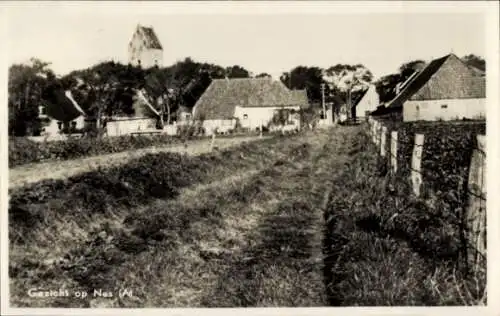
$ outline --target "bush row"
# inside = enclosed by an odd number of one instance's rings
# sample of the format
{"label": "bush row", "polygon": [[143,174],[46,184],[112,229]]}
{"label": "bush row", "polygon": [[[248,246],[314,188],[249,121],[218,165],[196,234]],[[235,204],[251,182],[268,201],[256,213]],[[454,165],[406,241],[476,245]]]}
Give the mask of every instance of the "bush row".
{"label": "bush row", "polygon": [[11,168],[15,166],[49,160],[63,160],[95,155],[120,152],[133,149],[137,149],[157,145],[162,145],[176,143],[180,142],[180,138],[164,135],[156,135],[152,136],[125,136],[98,138],[92,138],[88,137],[80,138],[70,138],[64,141],[44,142],[35,142],[25,138],[9,138],[9,167]]}

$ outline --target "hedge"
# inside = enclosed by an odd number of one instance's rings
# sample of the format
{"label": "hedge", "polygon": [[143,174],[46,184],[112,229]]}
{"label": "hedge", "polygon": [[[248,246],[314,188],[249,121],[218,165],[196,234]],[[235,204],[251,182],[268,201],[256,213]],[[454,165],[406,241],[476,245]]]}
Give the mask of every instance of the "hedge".
{"label": "hedge", "polygon": [[181,138],[164,135],[156,135],[152,136],[125,136],[98,138],[92,138],[88,137],[80,138],[71,138],[62,141],[44,142],[35,142],[25,138],[15,137],[9,138],[9,168],[25,164],[40,162],[50,160],[65,160],[88,156],[120,152],[128,150],[138,149],[158,145],[172,144],[181,142]]}

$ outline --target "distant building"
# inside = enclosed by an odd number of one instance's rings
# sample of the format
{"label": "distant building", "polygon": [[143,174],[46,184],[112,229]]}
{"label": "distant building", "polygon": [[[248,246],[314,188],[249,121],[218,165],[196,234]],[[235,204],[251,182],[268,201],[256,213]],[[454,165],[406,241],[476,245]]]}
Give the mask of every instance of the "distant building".
{"label": "distant building", "polygon": [[157,125],[161,112],[153,106],[146,98],[144,95],[144,91],[137,91],[133,102],[134,114],[130,115],[113,116],[113,117],[107,119],[106,126],[106,131],[108,136],[115,136],[128,135],[133,133],[157,130]]}
{"label": "distant building", "polygon": [[157,36],[152,27],[147,27],[138,25],[128,46],[129,63],[135,66],[140,66],[143,68],[150,68],[155,66],[162,67],[163,63],[163,48]]}
{"label": "distant building", "polygon": [[[234,78],[232,79],[215,79],[196,103],[193,112],[194,119],[198,121],[203,121],[203,126],[207,134],[211,134],[215,131],[224,132],[235,128],[237,120],[242,127],[254,130],[262,126],[267,126],[271,121],[276,113],[281,109],[295,110],[296,111],[309,106],[306,91],[304,90],[289,90],[282,82],[273,80],[270,78]],[[293,121],[292,117],[288,118]]]}
{"label": "distant building", "polygon": [[355,106],[355,113],[358,118],[363,118],[368,116],[368,114],[376,110],[380,102],[378,94],[376,90],[376,86],[371,83],[367,90],[366,89],[358,103]]}
{"label": "distant building", "polygon": [[430,121],[440,120],[481,119],[485,118],[485,79],[484,72],[472,68],[467,65],[454,54],[450,54],[429,63],[422,71],[415,74],[399,87],[400,91],[393,100],[388,103],[387,108],[388,112],[402,112],[403,121],[417,121],[421,120]]}
{"label": "distant building", "polygon": [[49,98],[52,102],[45,101],[39,107],[39,119],[42,121],[41,136],[55,137],[60,134],[78,131],[83,129],[86,125],[86,114],[73,98],[71,91],[65,91],[61,89],[54,89]]}

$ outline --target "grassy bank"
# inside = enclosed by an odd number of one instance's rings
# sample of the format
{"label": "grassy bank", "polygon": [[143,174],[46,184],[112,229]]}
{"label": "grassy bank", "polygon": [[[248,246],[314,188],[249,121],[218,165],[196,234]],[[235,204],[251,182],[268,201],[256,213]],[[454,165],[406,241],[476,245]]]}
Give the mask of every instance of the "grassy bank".
{"label": "grassy bank", "polygon": [[[89,157],[101,155],[141,149],[155,146],[158,147],[178,144],[191,143],[207,139],[207,137],[202,137],[172,136],[164,134],[147,136],[143,135],[130,135],[96,138],[85,137],[83,138],[69,138],[65,140],[46,142],[36,142],[24,137],[9,137],[9,168],[13,168],[18,166],[49,161],[58,161],[71,160],[84,157]],[[223,139],[246,137],[251,135],[235,135],[225,136],[221,135],[216,138],[223,140]]]}
{"label": "grassy bank", "polygon": [[409,305],[413,306],[436,305],[473,305],[486,303],[486,273],[484,269],[474,275],[467,274],[461,264],[460,227],[450,219],[450,212],[455,211],[444,208],[435,209],[422,199],[412,198],[405,179],[388,176],[386,168],[379,159],[375,149],[366,135],[360,133],[352,151],[350,161],[344,168],[344,176],[338,177],[335,185],[338,189],[331,197],[325,217],[327,222],[327,231],[324,242],[325,260],[325,278],[328,285],[328,297],[331,305],[350,306],[356,305],[371,306],[384,306]]}

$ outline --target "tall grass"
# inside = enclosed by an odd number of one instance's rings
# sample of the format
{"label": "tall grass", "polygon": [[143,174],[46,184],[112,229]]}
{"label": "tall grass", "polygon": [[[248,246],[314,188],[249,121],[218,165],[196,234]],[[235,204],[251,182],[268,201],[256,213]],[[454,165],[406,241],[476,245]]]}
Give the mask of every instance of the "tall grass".
{"label": "tall grass", "polygon": [[[26,292],[29,287],[54,287],[90,289],[109,286],[121,276],[110,275],[116,268],[152,247],[165,250],[172,246],[177,234],[193,239],[194,231],[189,229],[198,221],[204,223],[204,229],[212,229],[208,224],[215,224],[221,217],[211,213],[218,200],[209,200],[202,206],[187,208],[174,202],[179,199],[184,188],[195,185],[206,185],[237,173],[261,169],[277,160],[284,161],[287,157],[300,155],[302,146],[292,146],[300,136],[295,137],[268,139],[226,150],[194,157],[170,153],[152,154],[134,160],[124,166],[108,168],[58,181],[47,181],[11,191],[11,203],[9,211],[10,262],[11,291],[14,303],[26,306],[74,306],[75,302],[70,302],[58,299],[39,300],[26,298]],[[249,192],[235,191],[229,195],[244,202]],[[89,300],[77,303],[88,307]]]}
{"label": "tall grass", "polygon": [[486,300],[486,275],[485,268],[474,275],[468,274],[461,264],[460,255],[461,244],[460,235],[460,227],[450,220],[446,209],[440,209],[433,207],[423,199],[412,197],[406,179],[388,176],[385,162],[381,161],[367,136],[361,132],[357,139],[350,162],[344,170],[345,176],[339,177],[336,183],[343,190],[337,190],[330,200],[329,209],[325,214],[327,222],[327,232],[324,243],[326,259],[325,275],[331,304],[344,306],[355,305],[374,306],[417,305],[471,305],[484,304]]}

